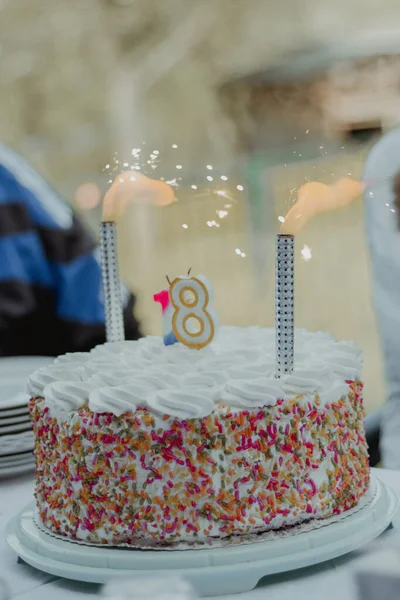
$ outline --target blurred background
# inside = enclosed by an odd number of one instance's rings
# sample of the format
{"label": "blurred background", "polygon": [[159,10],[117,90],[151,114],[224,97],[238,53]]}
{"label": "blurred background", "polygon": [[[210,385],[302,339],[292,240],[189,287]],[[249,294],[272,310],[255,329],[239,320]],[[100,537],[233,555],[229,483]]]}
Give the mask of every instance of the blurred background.
{"label": "blurred background", "polygon": [[[208,276],[215,286],[217,309],[223,323],[273,325],[274,298],[273,246],[280,218],[295,201],[298,188],[311,179],[329,184],[344,176],[361,177],[365,155],[378,138],[400,121],[399,3],[392,0],[352,0],[335,4],[311,0],[75,0],[0,0],[0,140],[23,154],[70,203],[79,184],[93,181],[105,190],[120,168],[138,168],[152,177],[164,178],[175,186],[177,202],[164,209],[132,207],[119,227],[121,270],[125,280],[138,296],[138,313],[146,333],[161,333],[161,314],[151,295],[164,286],[165,276],[186,273],[189,267]],[[303,229],[296,239],[296,325],[313,330],[328,330],[341,339],[355,340],[365,353],[365,397],[368,411],[384,402],[385,394],[381,353],[372,303],[368,250],[364,230],[362,199],[342,210],[318,217]],[[98,207],[82,215],[96,234],[101,212]]]}

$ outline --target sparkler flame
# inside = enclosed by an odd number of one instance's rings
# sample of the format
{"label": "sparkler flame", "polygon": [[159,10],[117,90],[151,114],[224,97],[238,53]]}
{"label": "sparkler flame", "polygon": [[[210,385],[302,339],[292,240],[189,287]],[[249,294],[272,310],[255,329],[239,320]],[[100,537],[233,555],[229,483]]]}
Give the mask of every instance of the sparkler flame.
{"label": "sparkler flame", "polygon": [[174,202],[175,198],[174,192],[171,186],[164,181],[151,179],[141,173],[137,172],[133,175],[131,170],[119,173],[104,197],[102,221],[117,221],[123,215],[128,204],[152,205],[162,207],[166,206]]}
{"label": "sparkler flame", "polygon": [[296,235],[305,224],[313,217],[318,214],[335,210],[343,207],[349,204],[357,198],[364,191],[364,186],[361,182],[348,178],[343,178],[329,186],[319,182],[308,182],[299,189],[296,202],[290,209],[281,223],[280,230],[281,234],[287,234]]}

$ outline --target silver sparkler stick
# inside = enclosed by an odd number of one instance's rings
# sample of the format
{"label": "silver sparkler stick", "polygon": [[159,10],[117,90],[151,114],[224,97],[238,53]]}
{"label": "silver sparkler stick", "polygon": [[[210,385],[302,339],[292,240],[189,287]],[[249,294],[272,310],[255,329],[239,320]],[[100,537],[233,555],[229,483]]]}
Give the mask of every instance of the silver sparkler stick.
{"label": "silver sparkler stick", "polygon": [[116,342],[125,340],[123,312],[119,274],[116,235],[116,223],[111,221],[106,222],[102,222],[100,226],[100,240],[101,260],[105,315],[106,331],[106,338],[108,342]]}
{"label": "silver sparkler stick", "polygon": [[276,240],[276,269],[275,302],[276,354],[276,365],[275,374],[278,378],[285,374],[290,374],[293,370],[294,348],[294,236],[290,235],[278,234]]}

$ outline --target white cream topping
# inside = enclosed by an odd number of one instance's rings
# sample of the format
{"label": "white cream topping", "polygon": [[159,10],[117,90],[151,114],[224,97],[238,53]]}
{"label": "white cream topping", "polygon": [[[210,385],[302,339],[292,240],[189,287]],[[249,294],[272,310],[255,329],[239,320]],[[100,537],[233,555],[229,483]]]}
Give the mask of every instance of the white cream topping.
{"label": "white cream topping", "polygon": [[[211,413],[217,404],[225,404],[234,409],[255,408],[274,404],[277,399],[319,394],[322,402],[332,402],[334,394],[338,398],[349,391],[345,381],[359,379],[362,364],[360,351],[351,342],[337,342],[328,334],[296,330],[294,371],[291,375],[275,379],[275,331],[256,327],[243,328],[222,327],[218,339],[203,350],[195,351],[178,344],[165,347],[161,338],[148,337],[135,342],[120,342],[96,347],[89,353],[70,354],[58,358],[52,366],[41,369],[31,376],[28,386],[29,393],[34,396],[41,396],[45,386],[55,381],[62,382],[87,381],[91,390],[88,407],[97,412],[110,412],[118,415],[136,410],[137,406],[147,407],[149,411],[184,418],[201,417]],[[46,395],[45,403],[67,410],[68,403],[74,407],[86,403],[87,394],[77,390],[75,400],[73,388]]]}
{"label": "white cream topping", "polygon": [[106,387],[92,391],[89,398],[89,407],[92,411],[100,413],[110,412],[117,416],[127,413],[132,413],[136,411],[137,405],[143,402],[143,398],[151,392],[154,392],[154,387],[150,385],[138,384],[133,384],[117,387]]}
{"label": "white cream topping", "polygon": [[86,382],[77,382],[57,381],[46,386],[43,393],[46,404],[57,409],[63,413],[68,413],[82,407],[82,405],[86,404],[89,398],[89,394],[92,386]]}
{"label": "white cream topping", "polygon": [[348,385],[345,383],[341,383],[327,390],[320,393],[320,399],[323,404],[329,404],[332,402],[337,401],[344,396],[347,396],[348,392]]}
{"label": "white cream topping", "polygon": [[102,345],[97,346],[90,352],[90,356],[95,358],[104,356],[108,357],[111,355],[116,355],[125,354],[131,352],[136,352],[137,348],[137,343],[133,341],[124,341],[122,342],[108,342]]}
{"label": "white cream topping", "polygon": [[86,377],[84,369],[75,364],[69,365],[55,364],[40,369],[36,371],[29,377],[27,385],[27,393],[32,397],[37,397],[42,396],[45,388],[49,383],[60,381],[84,381]]}
{"label": "white cream topping", "polygon": [[84,363],[84,367],[87,377],[91,377],[90,376],[100,372],[104,373],[106,371],[111,369],[114,370],[123,369],[127,370],[127,366],[122,359],[118,358],[117,356],[111,355],[110,358],[104,357],[98,358],[95,360],[89,360]]}
{"label": "white cream topping", "polygon": [[79,365],[83,365],[90,357],[90,352],[78,352],[76,353],[67,353],[56,358],[53,364],[55,365],[66,366],[74,365],[78,364]]}
{"label": "white cream topping", "polygon": [[282,392],[277,385],[275,389],[269,385],[270,380],[260,378],[253,381],[245,380],[233,380],[227,383],[221,394],[221,399],[223,403],[232,406],[237,406],[244,408],[260,407],[275,404],[277,399],[283,396]]}
{"label": "white cream topping", "polygon": [[207,416],[214,410],[216,401],[219,394],[216,388],[197,387],[182,388],[179,390],[160,390],[147,398],[146,404],[157,413],[162,415],[167,414],[183,419],[200,418]]}
{"label": "white cream topping", "polygon": [[92,384],[95,387],[108,386],[115,387],[120,386],[131,381],[135,378],[135,373],[128,373],[126,369],[115,369],[110,371],[105,370],[104,372],[97,372],[89,377],[88,382]]}

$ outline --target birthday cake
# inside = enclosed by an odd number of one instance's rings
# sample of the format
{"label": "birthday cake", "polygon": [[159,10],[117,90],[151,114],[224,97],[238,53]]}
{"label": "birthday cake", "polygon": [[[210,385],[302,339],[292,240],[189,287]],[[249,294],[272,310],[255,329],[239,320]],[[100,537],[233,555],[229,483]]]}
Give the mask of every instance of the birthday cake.
{"label": "birthday cake", "polygon": [[129,544],[146,547],[209,543],[216,539],[275,530],[344,513],[356,505],[369,487],[369,465],[363,422],[362,384],[360,380],[361,354],[352,343],[335,341],[329,334],[297,330],[293,373],[275,378],[275,333],[273,329],[223,327],[214,342],[201,350],[193,350],[181,344],[165,345],[160,337],[147,337],[135,342],[106,343],[87,353],[67,354],[30,376],[28,387],[35,436],[37,517],[44,528],[72,540],[103,545]]}

